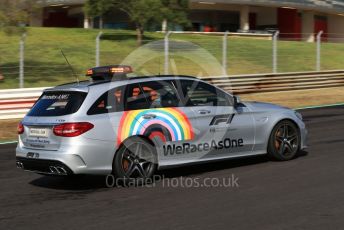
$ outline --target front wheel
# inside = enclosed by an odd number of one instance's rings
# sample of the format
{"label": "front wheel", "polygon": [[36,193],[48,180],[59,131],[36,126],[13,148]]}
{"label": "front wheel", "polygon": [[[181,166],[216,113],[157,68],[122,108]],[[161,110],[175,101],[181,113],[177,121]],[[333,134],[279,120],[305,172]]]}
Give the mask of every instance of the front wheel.
{"label": "front wheel", "polygon": [[129,183],[137,185],[138,184],[146,183],[147,179],[152,177],[157,167],[156,150],[153,145],[144,139],[139,137],[132,137],[124,142],[116,154],[113,163],[113,173],[116,179],[121,180],[123,184],[128,185]]}
{"label": "front wheel", "polygon": [[300,148],[300,136],[299,131],[297,127],[292,121],[285,120],[278,123],[273,129],[269,139],[268,148],[268,155],[274,159],[282,161],[290,160],[294,158],[297,154]]}

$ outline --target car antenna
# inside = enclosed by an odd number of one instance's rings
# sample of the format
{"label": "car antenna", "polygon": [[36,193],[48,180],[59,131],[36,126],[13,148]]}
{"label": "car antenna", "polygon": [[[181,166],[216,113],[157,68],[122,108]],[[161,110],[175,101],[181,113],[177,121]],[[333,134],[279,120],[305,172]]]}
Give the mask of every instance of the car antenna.
{"label": "car antenna", "polygon": [[71,70],[76,79],[78,84],[79,84],[79,80],[78,76],[74,70],[72,66],[69,62],[67,58],[62,49],[61,48],[61,52],[66,61],[66,62]]}
{"label": "car antenna", "polygon": [[159,67],[158,76],[162,75],[161,74],[161,60],[159,56],[158,60],[159,58],[159,66],[158,64]]}

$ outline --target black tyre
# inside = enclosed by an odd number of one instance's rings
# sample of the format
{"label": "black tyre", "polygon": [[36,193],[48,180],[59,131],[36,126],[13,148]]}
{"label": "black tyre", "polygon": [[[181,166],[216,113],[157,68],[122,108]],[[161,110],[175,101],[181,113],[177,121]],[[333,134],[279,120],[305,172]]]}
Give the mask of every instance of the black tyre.
{"label": "black tyre", "polygon": [[136,185],[146,183],[148,179],[153,176],[157,166],[157,156],[155,147],[151,143],[144,139],[139,137],[132,137],[124,142],[123,144],[117,152],[114,158],[113,165],[113,173],[116,179],[125,185]]}
{"label": "black tyre", "polygon": [[284,161],[289,160],[295,158],[300,148],[300,135],[298,127],[292,122],[287,120],[283,120],[276,125],[272,131],[269,139],[268,148],[268,155],[272,158],[276,160]]}

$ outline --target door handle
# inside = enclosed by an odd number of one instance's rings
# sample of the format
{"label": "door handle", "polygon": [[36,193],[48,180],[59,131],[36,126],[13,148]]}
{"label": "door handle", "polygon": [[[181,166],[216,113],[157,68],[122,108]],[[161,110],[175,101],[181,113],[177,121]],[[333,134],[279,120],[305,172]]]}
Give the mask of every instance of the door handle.
{"label": "door handle", "polygon": [[199,110],[198,113],[203,115],[205,114],[209,114],[212,112],[209,110]]}
{"label": "door handle", "polygon": [[143,115],[143,118],[146,119],[152,119],[156,118],[156,115],[154,114],[147,114]]}

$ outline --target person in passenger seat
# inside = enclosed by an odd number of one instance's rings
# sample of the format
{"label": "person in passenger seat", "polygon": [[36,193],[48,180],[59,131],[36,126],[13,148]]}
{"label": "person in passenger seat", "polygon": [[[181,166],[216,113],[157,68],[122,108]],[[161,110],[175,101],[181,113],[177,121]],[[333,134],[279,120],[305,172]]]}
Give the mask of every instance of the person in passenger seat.
{"label": "person in passenger seat", "polygon": [[153,90],[150,92],[150,96],[151,106],[153,108],[158,108],[162,107],[161,104],[161,97],[159,93],[157,91]]}

